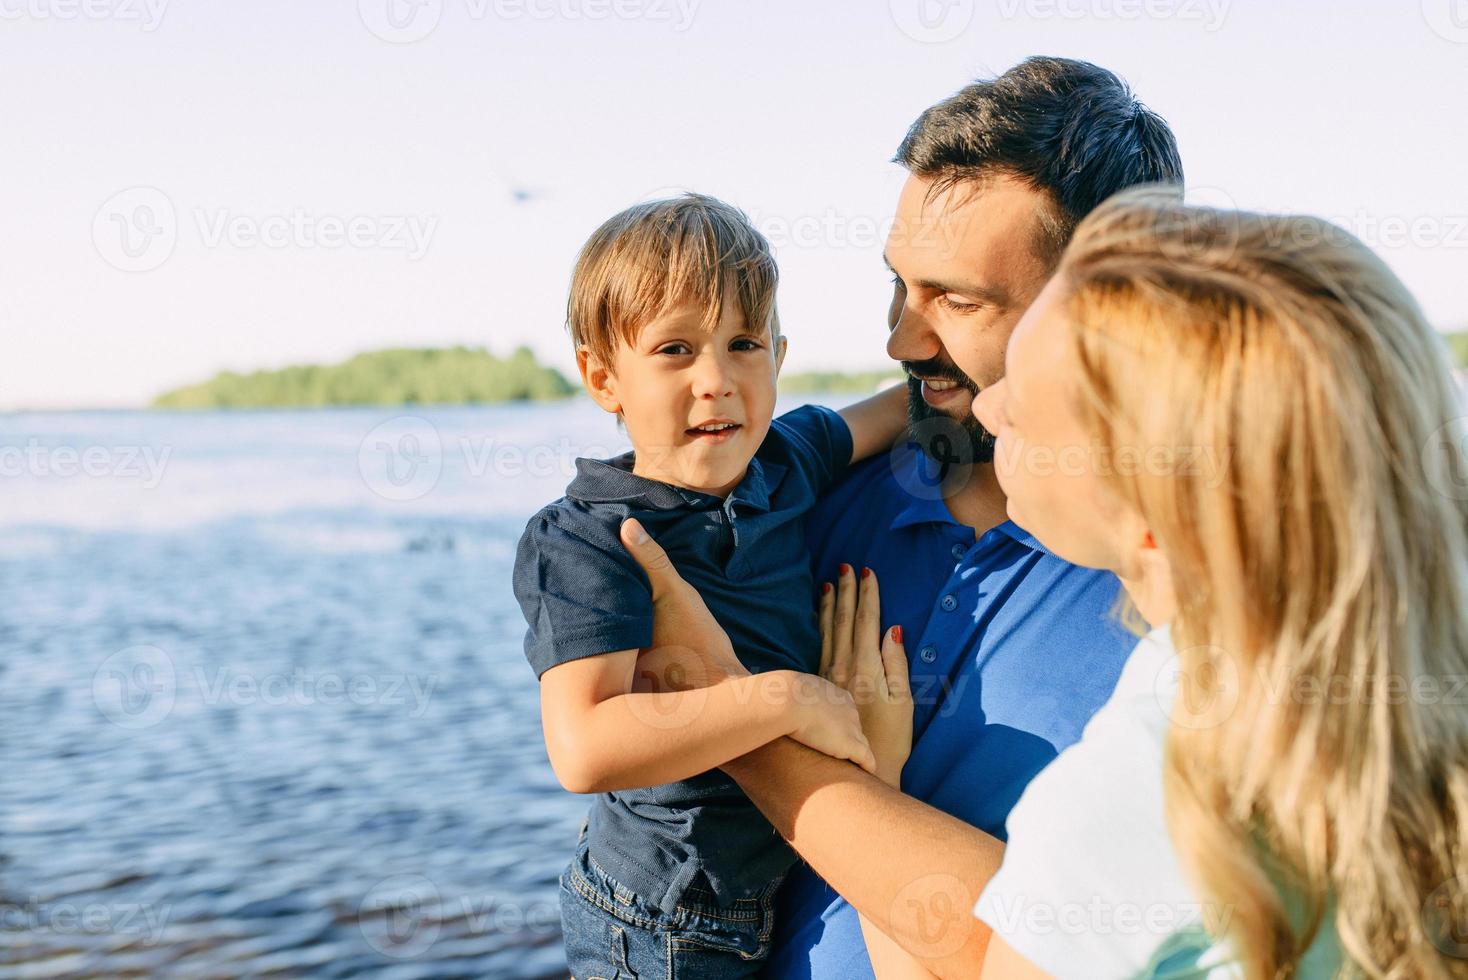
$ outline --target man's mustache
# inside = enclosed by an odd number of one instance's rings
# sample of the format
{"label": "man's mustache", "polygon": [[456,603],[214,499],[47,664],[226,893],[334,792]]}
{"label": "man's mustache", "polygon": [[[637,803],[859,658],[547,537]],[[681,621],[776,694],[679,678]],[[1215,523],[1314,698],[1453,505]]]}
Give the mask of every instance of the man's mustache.
{"label": "man's mustache", "polygon": [[916,382],[919,378],[955,382],[975,394],[979,393],[979,386],[970,378],[955,366],[935,359],[921,361],[900,361],[901,365],[911,382]]}

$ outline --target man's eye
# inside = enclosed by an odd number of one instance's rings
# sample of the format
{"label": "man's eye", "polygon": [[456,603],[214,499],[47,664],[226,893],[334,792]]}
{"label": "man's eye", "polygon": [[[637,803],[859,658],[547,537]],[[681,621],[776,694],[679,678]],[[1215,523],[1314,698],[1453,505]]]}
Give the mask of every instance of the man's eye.
{"label": "man's eye", "polygon": [[981,308],[979,304],[965,303],[960,302],[950,299],[946,294],[939,297],[938,302],[944,308],[952,312],[960,314],[967,314],[975,312]]}

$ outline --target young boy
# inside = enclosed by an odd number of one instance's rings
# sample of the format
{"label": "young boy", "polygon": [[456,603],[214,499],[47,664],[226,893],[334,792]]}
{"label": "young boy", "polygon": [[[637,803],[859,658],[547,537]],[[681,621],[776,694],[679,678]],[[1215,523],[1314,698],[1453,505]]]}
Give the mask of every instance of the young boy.
{"label": "young boy", "polygon": [[[596,403],[622,419],[634,451],[609,461],[580,459],[567,494],[532,517],[518,547],[514,588],[529,625],[525,651],[541,682],[543,730],[552,767],[567,790],[598,794],[560,890],[566,953],[574,977],[677,976],[715,978],[754,975],[769,952],[775,889],[795,859],[788,846],[719,766],[783,735],[870,769],[874,764],[850,696],[817,677],[820,644],[802,515],[851,462],[890,447],[906,423],[906,394],[900,387],[840,412],[808,405],[772,421],[777,377],[786,350],[775,309],[777,271],[767,242],[740,211],[711,198],[693,194],[632,207],[604,223],[584,246],[573,275],[567,316],[584,385]],[[638,655],[652,643],[653,611],[648,578],[619,542],[620,524],[635,516],[701,595],[751,675],[692,690],[634,690]]]}

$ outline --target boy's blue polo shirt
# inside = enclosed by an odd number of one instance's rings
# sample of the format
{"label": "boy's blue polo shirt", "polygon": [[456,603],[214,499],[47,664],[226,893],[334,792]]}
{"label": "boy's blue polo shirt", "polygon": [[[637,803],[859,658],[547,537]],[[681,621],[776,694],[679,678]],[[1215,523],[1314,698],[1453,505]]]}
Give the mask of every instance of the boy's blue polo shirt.
{"label": "boy's blue polo shirt", "polygon": [[[620,543],[619,528],[627,517],[637,517],[728,634],[735,653],[752,673],[784,668],[814,673],[819,668],[820,636],[804,530],[805,517],[821,493],[846,472],[852,452],[850,429],[836,411],[807,405],[774,419],[741,482],[723,499],[632,474],[633,453],[610,460],[577,459],[577,472],[564,497],[543,508],[529,522],[518,549],[512,586],[529,625],[524,650],[537,676],[566,661],[652,645],[653,609],[648,577]],[[589,818],[588,842],[592,858],[615,879],[655,905],[670,911],[691,884],[712,889],[723,905],[759,894],[794,863],[794,853],[728,775],[716,769],[673,784],[596,795]],[[659,738],[650,727],[628,737]]]}
{"label": "boy's blue polo shirt", "polygon": [[[806,521],[815,582],[834,581],[839,563],[871,567],[880,579],[882,626],[903,625],[915,704],[914,745],[902,778],[903,791],[1004,840],[1007,815],[1032,777],[1080,736],[1087,721],[1109,698],[1135,639],[1114,620],[1120,585],[1112,574],[1077,567],[1049,553],[1029,534],[1008,521],[979,536],[953,518],[930,476],[931,467],[914,449],[863,462],[820,500]],[[855,910],[803,864],[795,868],[782,891],[774,953],[765,970],[767,977],[842,979],[873,976]],[[854,858],[867,848],[901,849],[901,827],[894,827],[884,841],[850,840]]]}

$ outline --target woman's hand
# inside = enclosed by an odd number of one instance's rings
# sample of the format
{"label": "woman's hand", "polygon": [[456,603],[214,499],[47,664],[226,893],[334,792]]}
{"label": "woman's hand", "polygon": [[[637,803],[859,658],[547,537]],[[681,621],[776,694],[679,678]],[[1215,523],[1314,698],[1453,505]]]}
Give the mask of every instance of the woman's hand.
{"label": "woman's hand", "polygon": [[894,788],[900,788],[900,776],[912,746],[913,704],[910,690],[908,668],[900,626],[894,626],[880,637],[880,601],[876,574],[864,568],[859,582],[850,565],[842,565],[838,583],[834,589],[827,582],[820,606],[822,640],[821,675],[851,694],[861,718],[861,724],[877,760],[877,775]]}
{"label": "woman's hand", "polygon": [[643,568],[651,583],[654,608],[653,644],[638,656],[633,691],[659,692],[707,687],[726,679],[749,676],[749,672],[737,659],[728,636],[709,611],[698,592],[681,577],[664,551],[634,518],[623,522],[620,536],[624,547]]}

